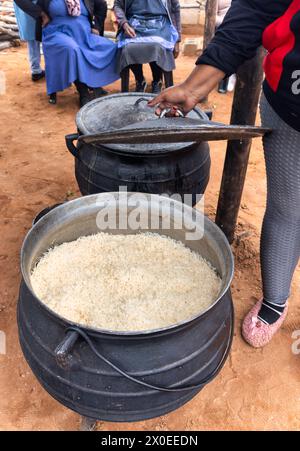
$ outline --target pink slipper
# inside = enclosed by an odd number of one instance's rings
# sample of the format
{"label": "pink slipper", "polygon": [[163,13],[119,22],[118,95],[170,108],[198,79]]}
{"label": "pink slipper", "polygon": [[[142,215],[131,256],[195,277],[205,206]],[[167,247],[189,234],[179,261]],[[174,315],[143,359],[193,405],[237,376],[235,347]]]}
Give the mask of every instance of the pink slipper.
{"label": "pink slipper", "polygon": [[257,316],[262,304],[262,300],[259,300],[253,307],[246,316],[243,322],[242,327],[242,335],[246,342],[252,346],[256,348],[263,347],[270,342],[274,335],[279,329],[284,321],[286,317],[288,309],[288,303],[286,306],[281,316],[276,322],[271,325],[266,324],[259,320]]}

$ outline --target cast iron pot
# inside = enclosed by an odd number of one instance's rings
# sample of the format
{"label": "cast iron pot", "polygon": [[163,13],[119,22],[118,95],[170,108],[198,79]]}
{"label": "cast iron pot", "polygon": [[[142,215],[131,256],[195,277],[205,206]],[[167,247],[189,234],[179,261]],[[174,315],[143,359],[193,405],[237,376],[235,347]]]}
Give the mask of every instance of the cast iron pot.
{"label": "cast iron pot", "polygon": [[[112,208],[111,195],[116,204],[118,213],[128,207],[128,215],[131,209],[121,193],[104,193],[83,197],[60,205],[39,219],[26,236],[21,251],[21,264],[22,278],[18,307],[19,340],[25,357],[34,374],[47,392],[62,404],[84,416],[109,421],[138,421],[162,415],[179,407],[192,398],[218,374],[227,358],[233,335],[233,309],[230,291],[230,285],[233,275],[233,258],[229,244],[220,229],[200,212],[186,206],[184,212],[185,226],[178,230],[174,225],[181,219],[183,204],[162,196],[144,195],[139,206],[147,213],[153,208],[161,211],[161,217],[171,215],[171,229],[160,227],[154,231],[181,241],[187,246],[198,252],[213,264],[222,278],[222,286],[218,298],[206,311],[171,327],[140,332],[118,332],[88,328],[73,323],[49,310],[33,293],[30,280],[31,271],[45,251],[54,245],[74,240],[81,236],[100,232],[95,220],[102,204]],[[188,241],[186,233],[192,229],[194,224],[203,232],[203,239]],[[129,230],[120,230],[116,229],[109,233],[139,233]]]}
{"label": "cast iron pot", "polygon": [[[139,93],[125,93],[107,96],[90,102],[79,111],[76,118],[78,133],[66,135],[66,144],[68,149],[75,158],[75,175],[80,190],[83,195],[105,192],[118,191],[120,186],[126,187],[128,191],[133,191],[168,195],[179,194],[184,202],[183,194],[190,194],[193,206],[197,201],[197,196],[204,193],[209,180],[210,168],[210,154],[207,142],[195,143],[190,142],[186,143],[134,144],[102,144],[101,141],[90,144],[79,141],[76,147],[73,142],[83,135],[94,135],[101,132],[117,130],[129,125],[142,122],[156,118],[154,110],[146,105],[146,101],[153,97],[149,94],[143,94],[143,99]],[[199,109],[195,109],[187,117],[201,120],[209,121],[207,115]]]}

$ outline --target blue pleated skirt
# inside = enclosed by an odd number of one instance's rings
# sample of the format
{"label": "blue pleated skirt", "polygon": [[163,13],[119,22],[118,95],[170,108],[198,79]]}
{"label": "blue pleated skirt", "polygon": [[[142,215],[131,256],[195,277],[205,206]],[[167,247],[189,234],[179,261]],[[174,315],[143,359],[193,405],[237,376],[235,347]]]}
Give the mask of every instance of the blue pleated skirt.
{"label": "blue pleated skirt", "polygon": [[86,84],[90,87],[94,88],[107,85],[115,81],[120,78],[119,74],[116,67],[116,61],[117,45],[113,42],[103,37],[91,33],[91,25],[86,15],[82,15],[78,17],[64,16],[54,17],[48,25],[43,30],[43,50],[45,59],[47,90],[48,94],[63,90],[76,80]]}

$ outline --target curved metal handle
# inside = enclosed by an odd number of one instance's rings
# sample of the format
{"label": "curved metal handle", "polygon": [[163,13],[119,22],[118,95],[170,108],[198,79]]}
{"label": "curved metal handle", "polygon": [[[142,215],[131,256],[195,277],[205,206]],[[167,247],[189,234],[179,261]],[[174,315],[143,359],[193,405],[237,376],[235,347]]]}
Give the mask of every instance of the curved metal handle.
{"label": "curved metal handle", "polygon": [[[139,103],[145,102],[149,103],[149,98],[141,97],[134,103],[134,107],[138,108],[137,107],[141,104]],[[162,109],[161,115],[160,113],[159,118],[164,118],[168,112],[169,113],[171,110],[171,108],[167,108],[163,110]],[[184,113],[179,109],[177,109],[178,115],[181,117],[185,117]]]}
{"label": "curved metal handle", "polygon": [[[167,113],[168,114],[171,110],[171,108],[165,108],[167,109],[163,109],[159,117],[160,119],[165,117]],[[176,112],[178,113],[178,117],[185,117],[184,113],[179,109],[177,109]]]}
{"label": "curved metal handle", "polygon": [[79,137],[79,134],[77,133],[73,133],[75,134],[70,134],[65,136],[66,145],[71,154],[76,158],[79,158],[79,155],[77,147],[74,145],[74,141],[77,141]]}
{"label": "curved metal handle", "polygon": [[141,102],[147,102],[147,103],[149,102],[149,98],[142,97],[140,98],[134,103],[134,107],[138,107]]}
{"label": "curved metal handle", "polygon": [[[233,337],[233,324],[234,320],[233,311],[232,309],[231,318],[231,328],[229,341],[228,341],[226,350],[221,360],[216,369],[215,369],[199,383],[194,385],[177,387],[177,388],[157,386],[143,381],[131,375],[113,363],[97,351],[90,337],[83,331],[79,328],[75,327],[71,327],[66,330],[68,334],[77,334],[73,336],[77,336],[75,342],[80,335],[86,342],[95,356],[104,362],[110,367],[127,379],[141,386],[143,386],[153,390],[164,392],[183,392],[195,390],[201,388],[212,380],[219,372],[223,366],[225,362],[229,352]],[[72,346],[72,339],[71,335],[69,335],[69,339]],[[61,353],[64,355],[64,351]],[[65,348],[63,346],[63,351]]]}

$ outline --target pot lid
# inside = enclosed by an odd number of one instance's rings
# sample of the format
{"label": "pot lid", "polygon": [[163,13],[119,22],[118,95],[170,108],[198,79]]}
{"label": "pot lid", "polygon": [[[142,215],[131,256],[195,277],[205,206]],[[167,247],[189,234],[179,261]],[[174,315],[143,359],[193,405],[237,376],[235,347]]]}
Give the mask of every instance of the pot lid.
{"label": "pot lid", "polygon": [[224,140],[237,140],[254,138],[263,136],[265,133],[270,132],[270,129],[255,126],[225,125],[220,123],[188,118],[165,118],[158,120],[149,120],[128,126],[112,132],[103,132],[93,135],[84,135],[79,137],[79,140],[88,144],[95,143],[108,144],[115,143],[142,144],[146,142],[149,144],[167,144],[180,142],[185,144],[193,142]]}
{"label": "pot lid", "polygon": [[271,130],[262,127],[238,125],[227,125],[209,120],[205,113],[196,108],[185,117],[158,118],[155,114],[155,108],[148,107],[147,102],[152,96],[145,93],[142,98],[140,93],[124,93],[109,96],[90,102],[79,111],[76,118],[77,126],[81,134],[79,141],[88,144],[109,145],[110,149],[133,153],[164,153],[188,147],[195,142],[221,140],[239,140],[262,136]]}
{"label": "pot lid", "polygon": [[[120,93],[107,96],[91,101],[79,110],[76,117],[76,124],[78,129],[82,135],[82,141],[93,143],[106,144],[113,149],[125,152],[153,153],[162,151],[162,141],[154,143],[143,140],[136,141],[134,140],[126,141],[118,140],[118,143],[114,144],[111,138],[114,132],[123,128],[145,123],[149,121],[156,121],[158,126],[161,120],[155,115],[155,108],[151,108],[147,106],[147,101],[153,98],[153,94],[141,93]],[[193,141],[188,141],[180,142],[177,137],[175,142],[163,143],[163,151],[178,150],[193,144]],[[196,108],[187,115],[188,118],[201,120],[206,122],[210,121],[207,116],[201,109]],[[110,134],[110,138],[104,143],[101,139],[102,133]],[[85,135],[95,135],[96,139],[92,139],[92,137]],[[123,142],[127,144],[119,144]],[[99,134],[99,139],[96,138]]]}

